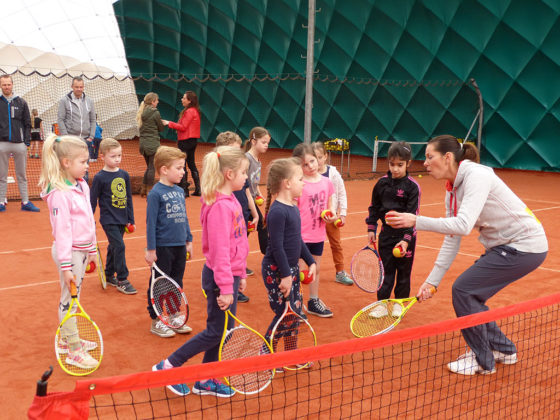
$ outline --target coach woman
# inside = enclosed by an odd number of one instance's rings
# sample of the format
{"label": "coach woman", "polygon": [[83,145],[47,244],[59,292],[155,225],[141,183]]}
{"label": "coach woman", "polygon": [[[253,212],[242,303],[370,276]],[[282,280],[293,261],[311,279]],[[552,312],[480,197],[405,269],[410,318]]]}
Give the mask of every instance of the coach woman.
{"label": "coach woman", "polygon": [[[438,285],[453,261],[459,249],[462,236],[468,235],[475,226],[479,231],[479,239],[485,248],[485,253],[470,267],[457,278],[452,288],[452,299],[455,313],[459,317],[488,310],[485,302],[500,290],[536,269],[545,259],[548,249],[546,235],[540,222],[531,211],[489,167],[479,164],[479,153],[475,146],[468,143],[462,144],[454,136],[444,135],[431,139],[427,145],[424,165],[433,178],[446,180],[446,218],[432,218],[406,213],[389,212],[387,216],[392,217],[391,226],[398,228],[415,226],[418,231],[438,232],[446,235],[432,271],[418,292],[419,300],[430,298],[429,288]],[[517,362],[517,351],[515,345],[504,335],[495,322],[485,324],[462,330],[463,336],[470,349],[456,360],[447,365],[450,371],[463,375],[490,374],[496,372],[495,363],[513,364]]]}

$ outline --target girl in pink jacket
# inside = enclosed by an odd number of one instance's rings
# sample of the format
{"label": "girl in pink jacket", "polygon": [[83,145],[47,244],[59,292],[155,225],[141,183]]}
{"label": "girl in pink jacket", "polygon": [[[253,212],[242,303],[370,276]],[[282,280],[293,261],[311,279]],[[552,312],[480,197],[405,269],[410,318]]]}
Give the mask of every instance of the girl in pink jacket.
{"label": "girl in pink jacket", "polygon": [[[42,189],[41,198],[47,202],[54,240],[52,248],[52,255],[59,272],[61,291],[58,314],[60,323],[68,310],[71,298],[70,282],[75,282],[79,296],[87,264],[96,259],[96,244],[95,223],[90,201],[90,193],[88,185],[83,179],[88,167],[89,153],[86,143],[76,136],[58,136],[54,133],[44,142],[40,185]],[[61,334],[61,340],[57,343],[60,352],[67,353],[66,363],[85,369],[95,367],[99,363],[87,352],[96,348],[96,343],[79,338],[77,328],[67,327]]]}
{"label": "girl in pink jacket", "polygon": [[[198,353],[204,352],[203,363],[218,361],[219,346],[225,323],[225,311],[229,310],[235,315],[237,300],[237,293],[244,290],[246,286],[246,259],[249,251],[246,227],[242,209],[233,192],[242,188],[247,178],[248,161],[241,149],[224,146],[216,149],[205,156],[203,161],[201,222],[202,226],[202,248],[206,261],[202,273],[202,287],[207,297],[207,328],[189,340],[166,359],[153,366],[152,370],[162,370],[180,366]],[[231,397],[235,392],[232,388],[215,379],[194,383],[193,392],[200,395],[212,395],[220,397]],[[186,395],[190,393],[189,387],[185,384],[168,385],[171,391],[179,395]]]}

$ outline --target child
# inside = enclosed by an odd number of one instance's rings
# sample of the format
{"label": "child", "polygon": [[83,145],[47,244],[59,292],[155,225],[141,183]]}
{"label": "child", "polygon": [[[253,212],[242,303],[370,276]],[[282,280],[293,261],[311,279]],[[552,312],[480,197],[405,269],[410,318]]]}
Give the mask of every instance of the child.
{"label": "child", "polygon": [[[243,214],[246,226],[250,220],[257,226],[259,218],[256,205],[249,190],[249,182],[247,179],[241,190],[235,191],[233,193],[238,200],[243,210]],[[241,137],[235,133],[230,131],[226,131],[218,134],[216,141],[216,146],[229,146],[241,148],[242,142]],[[249,301],[249,297],[242,293],[238,293],[238,303],[245,303]],[[247,268],[246,270],[247,276],[255,274],[251,269]]]}
{"label": "child", "polygon": [[[301,234],[301,222],[299,209],[294,203],[295,199],[301,196],[304,185],[300,159],[292,158],[274,160],[270,166],[267,181],[267,200],[265,210],[265,224],[268,228],[269,237],[267,251],[262,262],[262,277],[268,293],[269,304],[275,315],[267,331],[265,338],[269,341],[272,330],[285,309],[286,300],[289,299],[293,309],[301,314],[303,307],[302,296],[300,290],[299,269],[298,262],[301,257],[309,267],[309,272],[311,276],[315,275],[316,265],[312,255],[303,241]],[[272,195],[277,195],[274,203],[270,205]]]}
{"label": "child", "polygon": [[[326,164],[327,156],[323,142],[315,142],[311,145],[317,158],[319,168],[318,169],[319,173],[332,181],[334,188],[334,194],[333,201],[336,212],[336,217],[341,219],[342,223],[345,223],[347,212],[347,196],[343,180],[336,167]],[[326,226],[327,235],[331,249],[336,271],[335,281],[345,285],[353,285],[353,281],[344,270],[344,258],[340,236],[340,229],[332,223],[328,223]]]}
{"label": "child", "polygon": [[125,254],[125,244],[123,238],[127,224],[134,224],[133,204],[129,174],[125,171],[119,168],[122,156],[122,148],[118,141],[112,138],[107,138],[100,143],[100,149],[104,162],[104,168],[94,176],[90,193],[91,205],[94,214],[98,201],[100,210],[100,222],[109,242],[105,264],[105,273],[108,284],[117,288],[117,290],[125,294],[136,294],[137,290],[133,286],[128,279],[129,272],[127,268]]}
{"label": "child", "polygon": [[[368,209],[369,215],[366,221],[368,229],[368,239],[371,244],[376,240],[377,221],[381,219],[382,227],[379,236],[379,251],[383,264],[385,274],[383,283],[377,294],[378,300],[389,299],[394,285],[395,287],[394,294],[397,299],[408,298],[410,291],[410,279],[416,240],[416,232],[414,228],[395,229],[386,223],[385,215],[389,210],[418,214],[419,210],[420,187],[408,174],[407,170],[411,162],[411,149],[409,144],[401,141],[392,143],[388,152],[389,171],[373,187],[371,204]],[[371,316],[380,318],[388,315],[387,308],[379,305],[372,311]],[[398,258],[393,255],[393,249],[397,246],[402,246],[405,254],[403,258]],[[400,305],[394,305],[391,316],[400,317],[402,309]]]}
{"label": "child", "polygon": [[[155,154],[154,161],[155,170],[159,177],[159,181],[147,195],[147,219],[146,226],[147,246],[145,259],[150,267],[157,261],[157,266],[182,287],[186,262],[187,252],[193,257],[192,237],[186,212],[184,190],[176,185],[180,182],[184,174],[185,153],[176,148],[165,146],[160,146]],[[148,311],[152,321],[150,332],[161,337],[173,337],[177,333],[188,333],[193,330],[185,324],[178,328],[170,328],[157,318],[156,314],[151,305],[150,296],[151,276],[150,278],[147,291],[148,303]],[[180,320],[176,321],[181,324]]]}
{"label": "child", "polygon": [[[93,140],[92,140],[90,152],[90,161],[93,162],[97,162],[98,156],[100,149],[100,144],[102,140],[102,134],[103,128],[96,122],[96,128]],[[96,115],[96,120],[97,118],[97,113]]]}
{"label": "child", "polygon": [[[89,199],[89,188],[83,178],[88,166],[88,147],[80,138],[73,136],[58,136],[53,134],[48,137],[43,146],[42,170],[39,184],[42,188],[41,197],[47,202],[54,240],[52,248],[52,256],[59,272],[61,295],[58,310],[59,323],[66,316],[71,300],[70,283],[75,282],[79,296],[87,264],[96,259],[96,246],[95,223]],[[91,369],[99,363],[87,352],[96,348],[96,343],[79,338],[77,328],[69,326],[61,334],[61,339],[57,344],[60,350],[64,349],[67,353],[66,363],[84,369]]]}
{"label": "child", "polygon": [[[188,341],[166,359],[153,366],[152,370],[162,370],[180,366],[196,354],[204,352],[203,363],[218,361],[219,346],[225,323],[225,312],[228,308],[235,315],[237,300],[237,290],[243,291],[246,285],[246,260],[248,253],[248,241],[241,206],[231,192],[241,189],[247,178],[248,161],[242,151],[232,147],[219,147],[206,155],[203,160],[201,221],[202,227],[202,247],[206,261],[202,273],[202,287],[207,297],[207,328]],[[214,395],[220,397],[230,397],[235,393],[233,389],[215,379],[210,379],[203,382],[197,381],[192,389],[194,393],[202,395]],[[186,395],[191,392],[187,384],[167,385],[171,391],[179,395]]]}
{"label": "child", "polygon": [[[249,168],[248,173],[249,187],[253,202],[257,196],[263,197],[260,191],[259,184],[261,176],[261,167],[260,156],[266,152],[271,139],[269,132],[264,127],[254,127],[249,134],[249,138],[245,144],[246,155],[249,160]],[[258,213],[257,230],[260,249],[262,254],[266,254],[267,242],[267,230],[264,228],[262,215],[257,204],[256,208]]]}
{"label": "child", "polygon": [[39,144],[44,138],[42,119],[39,117],[37,109],[33,109],[31,117],[31,137],[30,158],[39,158],[40,145]]}
{"label": "child", "polygon": [[321,214],[323,210],[330,210],[334,215],[333,206],[333,200],[334,188],[332,182],[327,178],[320,175],[318,171],[318,163],[312,147],[307,144],[298,144],[293,151],[293,156],[300,158],[302,164],[304,185],[302,194],[298,201],[298,205],[301,215],[301,222],[302,236],[317,265],[315,279],[309,286],[310,296],[307,307],[308,312],[320,317],[332,317],[334,313],[318,298],[319,287],[320,265],[326,234],[326,223],[331,223],[336,220],[334,216],[322,219]]}

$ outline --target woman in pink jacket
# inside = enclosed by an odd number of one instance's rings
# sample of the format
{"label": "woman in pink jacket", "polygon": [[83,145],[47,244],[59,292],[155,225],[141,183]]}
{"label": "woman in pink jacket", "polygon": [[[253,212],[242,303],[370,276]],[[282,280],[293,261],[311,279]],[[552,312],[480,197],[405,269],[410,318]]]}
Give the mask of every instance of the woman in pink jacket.
{"label": "woman in pink jacket", "polygon": [[199,174],[195,162],[195,152],[197,143],[200,138],[200,112],[198,98],[195,92],[191,91],[187,91],[182,98],[182,104],[184,107],[179,116],[179,123],[163,120],[163,123],[172,129],[177,130],[178,144],[179,149],[186,154],[186,158],[185,173],[179,185],[185,190],[185,198],[189,196],[187,177],[187,173],[186,166],[191,171],[191,175],[195,185],[195,190],[192,195],[197,196],[201,195]]}

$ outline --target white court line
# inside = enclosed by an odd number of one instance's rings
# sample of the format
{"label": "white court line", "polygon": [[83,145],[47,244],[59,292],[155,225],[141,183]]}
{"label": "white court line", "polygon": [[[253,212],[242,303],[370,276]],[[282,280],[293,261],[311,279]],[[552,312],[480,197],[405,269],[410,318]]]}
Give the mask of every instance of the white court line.
{"label": "white court line", "polygon": [[[41,285],[59,283],[57,279],[56,281],[51,281],[35,283],[25,285],[13,286],[8,287],[0,288],[0,292],[5,291],[29,287],[32,287]],[[356,236],[341,238],[341,240],[363,239],[368,237],[366,235],[360,235]],[[422,245],[416,244],[417,248],[422,248],[437,251],[441,249],[437,247],[433,247]],[[476,258],[480,257],[480,254],[471,254],[462,252],[458,252],[458,255],[467,256]],[[129,269],[129,271],[138,271],[147,270],[150,268],[147,266],[143,266]],[[536,269],[560,273],[560,270],[555,269],[547,268],[541,266]],[[204,257],[199,259],[189,260],[188,263],[201,262],[205,261]],[[254,251],[250,251],[249,254],[253,254],[260,253],[260,250],[256,250]],[[96,274],[85,275],[86,278],[96,276]],[[328,240],[324,242],[328,244]]]}

